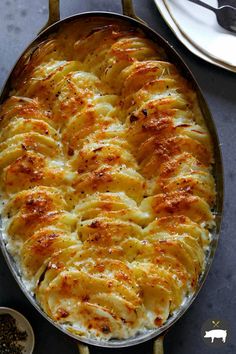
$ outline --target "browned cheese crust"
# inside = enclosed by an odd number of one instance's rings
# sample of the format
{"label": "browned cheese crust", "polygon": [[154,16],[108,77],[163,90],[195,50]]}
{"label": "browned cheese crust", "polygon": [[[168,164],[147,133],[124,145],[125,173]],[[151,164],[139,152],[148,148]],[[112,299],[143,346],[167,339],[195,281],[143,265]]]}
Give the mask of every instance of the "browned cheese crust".
{"label": "browned cheese crust", "polygon": [[11,95],[1,106],[0,135],[1,194],[4,200],[3,215],[7,246],[18,262],[24,280],[30,287],[44,311],[53,319],[77,334],[100,339],[129,338],[138,332],[159,327],[179,308],[186,296],[194,292],[204,267],[205,253],[210,241],[210,230],[214,225],[212,209],[215,199],[215,185],[211,169],[214,162],[210,135],[205,125],[195,92],[160,48],[140,31],[123,24],[96,19],[92,21],[68,24],[40,45],[31,55],[30,60],[22,60],[15,74],[16,79]]}

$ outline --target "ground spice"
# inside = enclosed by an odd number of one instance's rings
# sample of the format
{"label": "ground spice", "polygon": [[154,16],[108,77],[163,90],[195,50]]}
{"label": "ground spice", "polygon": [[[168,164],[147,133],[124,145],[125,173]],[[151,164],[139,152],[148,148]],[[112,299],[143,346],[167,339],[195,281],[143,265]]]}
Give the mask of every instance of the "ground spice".
{"label": "ground spice", "polygon": [[23,354],[24,352],[24,347],[19,342],[25,341],[27,338],[27,332],[25,331],[21,331],[17,328],[16,324],[16,320],[9,314],[0,314],[0,353],[3,354]]}

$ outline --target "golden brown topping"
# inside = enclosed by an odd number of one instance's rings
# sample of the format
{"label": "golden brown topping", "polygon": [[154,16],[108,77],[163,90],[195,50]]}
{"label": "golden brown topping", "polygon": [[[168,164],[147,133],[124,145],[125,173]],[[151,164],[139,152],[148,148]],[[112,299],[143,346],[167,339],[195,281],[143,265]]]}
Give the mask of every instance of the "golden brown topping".
{"label": "golden brown topping", "polygon": [[180,307],[185,296],[195,290],[205,262],[204,250],[209,246],[209,230],[214,224],[212,209],[215,200],[214,179],[210,173],[213,161],[212,144],[200,110],[196,95],[189,84],[169,61],[162,48],[150,40],[139,30],[119,21],[111,21],[96,17],[66,24],[32,52],[26,54],[14,74],[16,79],[13,89],[14,95],[5,101],[0,109],[0,164],[2,171],[0,178],[1,195],[6,202],[3,212],[9,249],[19,258],[23,275],[44,311],[54,320],[63,324],[73,333],[103,339],[132,337],[141,331],[162,326],[171,314]]}

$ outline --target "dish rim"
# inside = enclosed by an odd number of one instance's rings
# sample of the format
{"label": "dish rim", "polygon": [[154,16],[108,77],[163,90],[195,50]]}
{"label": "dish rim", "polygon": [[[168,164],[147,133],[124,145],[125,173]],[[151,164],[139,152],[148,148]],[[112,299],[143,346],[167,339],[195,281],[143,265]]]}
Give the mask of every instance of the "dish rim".
{"label": "dish rim", "polygon": [[[213,142],[214,156],[217,160],[214,166],[214,172],[217,194],[215,210],[215,215],[216,227],[212,231],[212,239],[210,247],[210,251],[206,258],[205,268],[199,279],[196,290],[178,309],[175,314],[170,316],[163,326],[158,328],[146,331],[133,337],[125,339],[113,339],[106,341],[74,334],[67,330],[60,324],[51,319],[42,309],[39,304],[26,288],[21,279],[20,272],[12,255],[8,252],[3,238],[0,231],[0,247],[9,268],[19,286],[24,294],[41,315],[62,332],[79,341],[93,346],[111,348],[121,348],[128,347],[142,343],[161,335],[166,331],[178,320],[179,320],[191,305],[197,296],[206,279],[214,257],[219,237],[223,211],[223,197],[224,191],[222,155],[218,136],[212,116],[196,79],[181,57],[169,42],[151,28],[135,19],[128,16],[111,12],[101,11],[93,11],[75,14],[58,21],[47,28],[35,38],[23,52],[20,56],[9,75],[3,87],[0,97],[0,104],[2,104],[7,97],[10,90],[12,77],[20,61],[26,54],[30,55],[44,39],[48,38],[50,34],[55,32],[62,24],[72,22],[87,17],[94,17],[115,18],[129,23],[133,26],[141,28],[147,37],[161,46],[167,54],[168,59],[170,59],[185,78],[189,79],[198,97],[200,107],[206,124]],[[216,173],[220,171],[220,174]]]}

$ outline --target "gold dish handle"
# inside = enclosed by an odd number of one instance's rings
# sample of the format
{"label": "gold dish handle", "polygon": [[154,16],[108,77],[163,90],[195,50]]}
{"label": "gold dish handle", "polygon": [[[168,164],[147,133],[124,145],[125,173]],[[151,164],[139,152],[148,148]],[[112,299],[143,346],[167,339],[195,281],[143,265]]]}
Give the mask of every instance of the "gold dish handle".
{"label": "gold dish handle", "polygon": [[127,16],[137,20],[142,23],[146,25],[146,22],[136,15],[134,8],[133,1],[134,0],[122,0],[122,6],[123,14]]}
{"label": "gold dish handle", "polygon": [[158,337],[154,342],[153,349],[153,354],[164,354],[164,336],[162,336]]}
{"label": "gold dish handle", "polygon": [[[153,354],[164,354],[163,342],[164,336],[160,336],[154,341],[153,350]],[[89,347],[86,345],[79,343],[78,344],[79,354],[90,354]]]}
{"label": "gold dish handle", "polygon": [[[50,26],[60,20],[60,0],[49,0],[49,15],[48,20],[44,27],[40,30],[38,34],[42,32]],[[123,14],[127,16],[135,19],[144,24],[146,24],[142,19],[137,16],[134,9],[133,2],[132,0],[122,0],[122,4]]]}
{"label": "gold dish handle", "polygon": [[49,14],[47,23],[44,25],[38,33],[39,34],[49,27],[50,26],[55,23],[59,21],[60,19],[60,0],[49,0]]}

